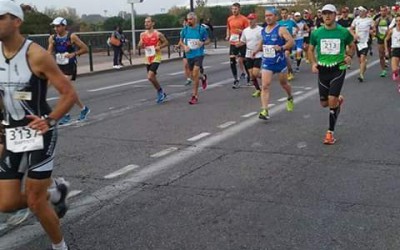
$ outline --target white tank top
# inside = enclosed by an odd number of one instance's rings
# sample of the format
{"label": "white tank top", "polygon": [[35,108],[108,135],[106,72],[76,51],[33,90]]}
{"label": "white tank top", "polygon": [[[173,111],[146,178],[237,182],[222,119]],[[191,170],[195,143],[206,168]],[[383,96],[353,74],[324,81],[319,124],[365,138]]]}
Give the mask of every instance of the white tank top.
{"label": "white tank top", "polygon": [[393,27],[392,34],[391,38],[392,40],[391,48],[400,48],[400,31],[397,30],[397,27],[395,27],[394,29]]}

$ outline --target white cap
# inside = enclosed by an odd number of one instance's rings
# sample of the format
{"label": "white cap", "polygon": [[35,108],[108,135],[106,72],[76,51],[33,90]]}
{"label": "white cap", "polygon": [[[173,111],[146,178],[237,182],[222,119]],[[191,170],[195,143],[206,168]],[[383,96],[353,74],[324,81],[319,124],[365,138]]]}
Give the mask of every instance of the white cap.
{"label": "white cap", "polygon": [[335,6],[331,4],[327,4],[323,6],[322,11],[322,12],[324,11],[328,11],[336,13],[337,11]]}
{"label": "white cap", "polygon": [[14,1],[8,0],[1,0],[0,3],[0,15],[10,14],[17,17],[23,21],[24,19],[24,13],[20,5],[16,4]]}
{"label": "white cap", "polygon": [[367,9],[365,7],[361,6],[357,7],[358,10],[363,11],[367,11]]}
{"label": "white cap", "polygon": [[50,25],[62,25],[66,26],[67,24],[67,20],[65,18],[61,17],[58,17],[54,19]]}
{"label": "white cap", "polygon": [[299,12],[295,12],[294,16],[301,16],[301,13]]}

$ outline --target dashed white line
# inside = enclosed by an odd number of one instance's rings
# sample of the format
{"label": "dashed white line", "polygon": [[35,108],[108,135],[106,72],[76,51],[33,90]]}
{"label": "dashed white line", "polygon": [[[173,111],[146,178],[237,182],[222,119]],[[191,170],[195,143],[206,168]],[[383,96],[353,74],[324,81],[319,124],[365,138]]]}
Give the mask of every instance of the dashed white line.
{"label": "dashed white line", "polygon": [[153,158],[158,158],[164,156],[173,152],[179,149],[176,147],[172,147],[165,149],[150,156]]}
{"label": "dashed white line", "polygon": [[219,64],[225,65],[226,64],[230,64],[230,61],[226,61],[228,62],[223,62]]}
{"label": "dashed white line", "polygon": [[127,173],[139,167],[138,165],[128,165],[120,169],[105,176],[103,177],[106,179],[111,179]]}
{"label": "dashed white line", "polygon": [[268,108],[269,108],[273,107],[277,104],[272,103],[268,104]]}
{"label": "dashed white line", "polygon": [[311,87],[306,87],[303,89],[308,90],[314,89]]}
{"label": "dashed white line", "polygon": [[48,101],[57,100],[60,98],[58,97],[50,97],[46,99]]}
{"label": "dashed white line", "polygon": [[191,141],[196,141],[208,136],[209,135],[211,134],[207,132],[202,132],[204,133],[201,133],[195,136],[188,139],[186,140]]}
{"label": "dashed white line", "polygon": [[216,127],[223,129],[235,124],[237,123],[234,121],[229,121],[227,122],[222,124]]}
{"label": "dashed white line", "polygon": [[90,92],[94,92],[106,90],[116,88],[125,86],[130,85],[136,84],[137,83],[146,82],[149,80],[145,79],[141,79],[141,80],[134,81],[120,84],[113,85],[105,87],[95,89],[91,89],[87,91]]}
{"label": "dashed white line", "polygon": [[67,198],[71,198],[77,196],[82,193],[82,190],[73,190],[69,192]]}
{"label": "dashed white line", "polygon": [[169,73],[168,75],[172,76],[179,75],[184,73],[184,71],[178,71],[180,72]]}
{"label": "dashed white line", "polygon": [[301,91],[297,91],[291,94],[294,96],[299,95],[305,92]]}
{"label": "dashed white line", "polygon": [[280,102],[282,102],[287,100],[287,97],[283,97],[277,100]]}
{"label": "dashed white line", "polygon": [[257,112],[250,112],[250,113],[243,115],[240,117],[247,118],[248,118],[257,114]]}

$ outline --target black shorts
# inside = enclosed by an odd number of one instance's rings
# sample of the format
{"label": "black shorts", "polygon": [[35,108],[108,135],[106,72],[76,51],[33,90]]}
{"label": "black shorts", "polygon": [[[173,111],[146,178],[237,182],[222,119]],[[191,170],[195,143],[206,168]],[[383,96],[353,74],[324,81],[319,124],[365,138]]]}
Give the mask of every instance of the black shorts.
{"label": "black shorts", "polygon": [[71,76],[71,80],[76,80],[77,72],[77,65],[74,61],[74,63],[70,63],[65,65],[58,65],[60,69],[63,73],[64,75]]}
{"label": "black shorts", "polygon": [[358,57],[361,57],[361,55],[367,56],[370,48],[369,47],[361,49],[360,51],[358,48],[356,43],[356,52]]}
{"label": "black shorts", "polygon": [[[0,179],[4,180],[21,179],[27,171],[27,177],[34,179],[45,179],[50,178],[53,170],[54,162],[54,155],[57,139],[57,127],[55,127],[43,135],[43,142],[44,148],[40,150],[31,151],[19,153],[15,153],[5,149],[4,148],[3,153],[0,159]],[[5,140],[5,136],[3,139]]]}
{"label": "black shorts", "polygon": [[147,72],[151,71],[155,74],[157,74],[158,66],[159,68],[160,63],[153,63],[149,64],[146,64],[146,68]]}
{"label": "black shorts", "polygon": [[193,70],[195,66],[199,66],[197,67],[202,68],[203,66],[203,64],[204,56],[196,56],[198,57],[191,58],[187,58],[188,62],[188,65],[191,72]]}
{"label": "black shorts", "polygon": [[338,97],[340,94],[344,81],[346,73],[346,70],[341,70],[338,65],[336,66],[330,67],[318,66],[319,73],[318,74],[318,85],[319,89],[320,101],[326,101],[328,100],[328,96],[333,96]]}
{"label": "black shorts", "polygon": [[229,55],[234,55],[239,57],[243,57],[244,58],[246,54],[246,47],[245,45],[238,47],[237,47],[234,45],[230,45],[230,48]]}
{"label": "black shorts", "polygon": [[249,69],[256,68],[260,69],[261,68],[262,58],[246,58],[245,61],[246,67]]}
{"label": "black shorts", "polygon": [[400,58],[400,48],[393,48],[391,51],[391,55],[392,57],[396,57]]}
{"label": "black shorts", "polygon": [[306,37],[304,37],[304,39],[303,43],[310,44],[310,35]]}
{"label": "black shorts", "polygon": [[384,45],[384,39],[382,39],[378,37],[377,38],[377,44],[380,45]]}

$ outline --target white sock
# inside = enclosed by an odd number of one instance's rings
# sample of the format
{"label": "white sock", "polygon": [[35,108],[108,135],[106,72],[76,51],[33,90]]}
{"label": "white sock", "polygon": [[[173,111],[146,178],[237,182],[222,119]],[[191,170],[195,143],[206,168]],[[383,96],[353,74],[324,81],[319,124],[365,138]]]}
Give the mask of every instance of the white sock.
{"label": "white sock", "polygon": [[61,193],[56,189],[58,188],[50,188],[52,189],[48,189],[48,191],[50,195],[50,202],[54,204],[55,203],[59,202],[61,198]]}
{"label": "white sock", "polygon": [[63,238],[60,243],[56,244],[52,244],[52,246],[53,250],[68,250],[68,247],[65,242]]}

